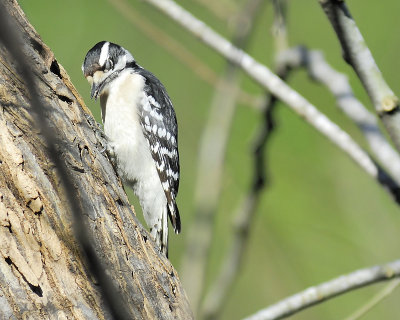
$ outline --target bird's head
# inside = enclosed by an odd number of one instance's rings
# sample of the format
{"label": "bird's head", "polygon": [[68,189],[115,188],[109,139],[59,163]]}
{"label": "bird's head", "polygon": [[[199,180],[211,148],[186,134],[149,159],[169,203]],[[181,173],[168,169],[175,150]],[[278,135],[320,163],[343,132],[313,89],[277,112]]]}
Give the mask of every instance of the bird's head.
{"label": "bird's head", "polygon": [[91,87],[91,97],[96,99],[104,93],[107,89],[107,85],[118,76],[118,74],[128,66],[133,66],[136,64],[132,55],[124,48],[116,44],[105,41],[101,41],[88,51],[86,55],[82,66],[82,70]]}

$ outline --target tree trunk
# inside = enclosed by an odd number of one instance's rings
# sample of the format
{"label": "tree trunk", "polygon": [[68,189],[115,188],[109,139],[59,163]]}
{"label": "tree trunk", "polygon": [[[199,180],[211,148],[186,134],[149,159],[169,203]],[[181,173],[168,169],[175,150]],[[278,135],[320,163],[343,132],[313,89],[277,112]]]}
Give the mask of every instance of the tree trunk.
{"label": "tree trunk", "polygon": [[[0,49],[0,319],[109,319],[110,315],[103,301],[100,288],[91,275],[75,239],[73,229],[73,221],[55,165],[49,159],[44,138],[35,124],[30,101],[30,94],[11,54],[1,44]],[[21,49],[32,66],[40,95],[48,107],[44,112],[58,142],[57,149],[65,164],[78,196],[93,239],[93,245],[107,272],[125,303],[132,319],[193,319],[186,296],[175,270],[166,258],[158,252],[147,231],[142,228],[135,216],[120,182],[106,156],[101,153],[102,147],[98,140],[97,125],[66,73],[51,51],[42,41],[14,0],[6,0],[4,4],[9,15],[24,35]]]}

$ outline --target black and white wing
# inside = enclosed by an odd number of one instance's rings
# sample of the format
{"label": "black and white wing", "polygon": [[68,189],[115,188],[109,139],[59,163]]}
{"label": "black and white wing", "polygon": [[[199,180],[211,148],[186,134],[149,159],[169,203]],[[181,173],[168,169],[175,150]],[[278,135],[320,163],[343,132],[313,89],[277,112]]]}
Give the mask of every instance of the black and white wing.
{"label": "black and white wing", "polygon": [[166,196],[168,207],[168,213],[175,233],[179,233],[181,229],[180,215],[175,201],[179,187],[180,169],[177,137],[178,133],[176,117],[171,101],[164,86],[153,74],[146,70],[141,69],[135,71],[145,78],[145,96],[141,102],[140,115],[140,120],[143,130],[144,135],[149,144],[152,157],[156,165],[158,174],[164,191]]}

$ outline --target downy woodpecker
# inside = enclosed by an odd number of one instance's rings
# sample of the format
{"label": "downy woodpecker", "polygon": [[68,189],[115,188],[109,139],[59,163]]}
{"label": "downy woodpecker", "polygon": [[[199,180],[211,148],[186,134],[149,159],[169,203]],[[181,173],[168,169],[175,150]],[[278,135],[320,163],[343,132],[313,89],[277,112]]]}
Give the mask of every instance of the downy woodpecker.
{"label": "downy woodpecker", "polygon": [[100,96],[100,101],[105,134],[107,138],[107,151],[114,164],[121,179],[132,188],[139,200],[145,220],[149,227],[151,235],[163,253],[167,256],[168,248],[168,215],[176,234],[180,232],[181,228],[180,217],[176,202],[176,198],[179,186],[179,176],[180,172],[177,135],[178,131],[176,117],[172,103],[162,83],[150,72],[140,66],[126,49],[114,43],[102,41],[89,50],[82,66],[82,70],[91,87],[91,97],[96,99]]}

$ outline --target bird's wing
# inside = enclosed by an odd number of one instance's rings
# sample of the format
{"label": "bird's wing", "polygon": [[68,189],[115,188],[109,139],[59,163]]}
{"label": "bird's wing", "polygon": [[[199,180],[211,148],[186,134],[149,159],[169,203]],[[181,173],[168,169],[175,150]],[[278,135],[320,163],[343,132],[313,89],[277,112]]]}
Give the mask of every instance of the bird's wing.
{"label": "bird's wing", "polygon": [[140,110],[141,114],[140,119],[144,135],[149,144],[152,157],[155,163],[159,177],[167,199],[169,215],[175,232],[179,234],[181,227],[179,212],[175,201],[179,187],[179,178],[180,172],[177,133],[177,125],[176,116],[170,99],[164,87],[158,79],[152,74],[146,70],[142,69],[140,74],[145,78],[145,95],[140,102]]}

